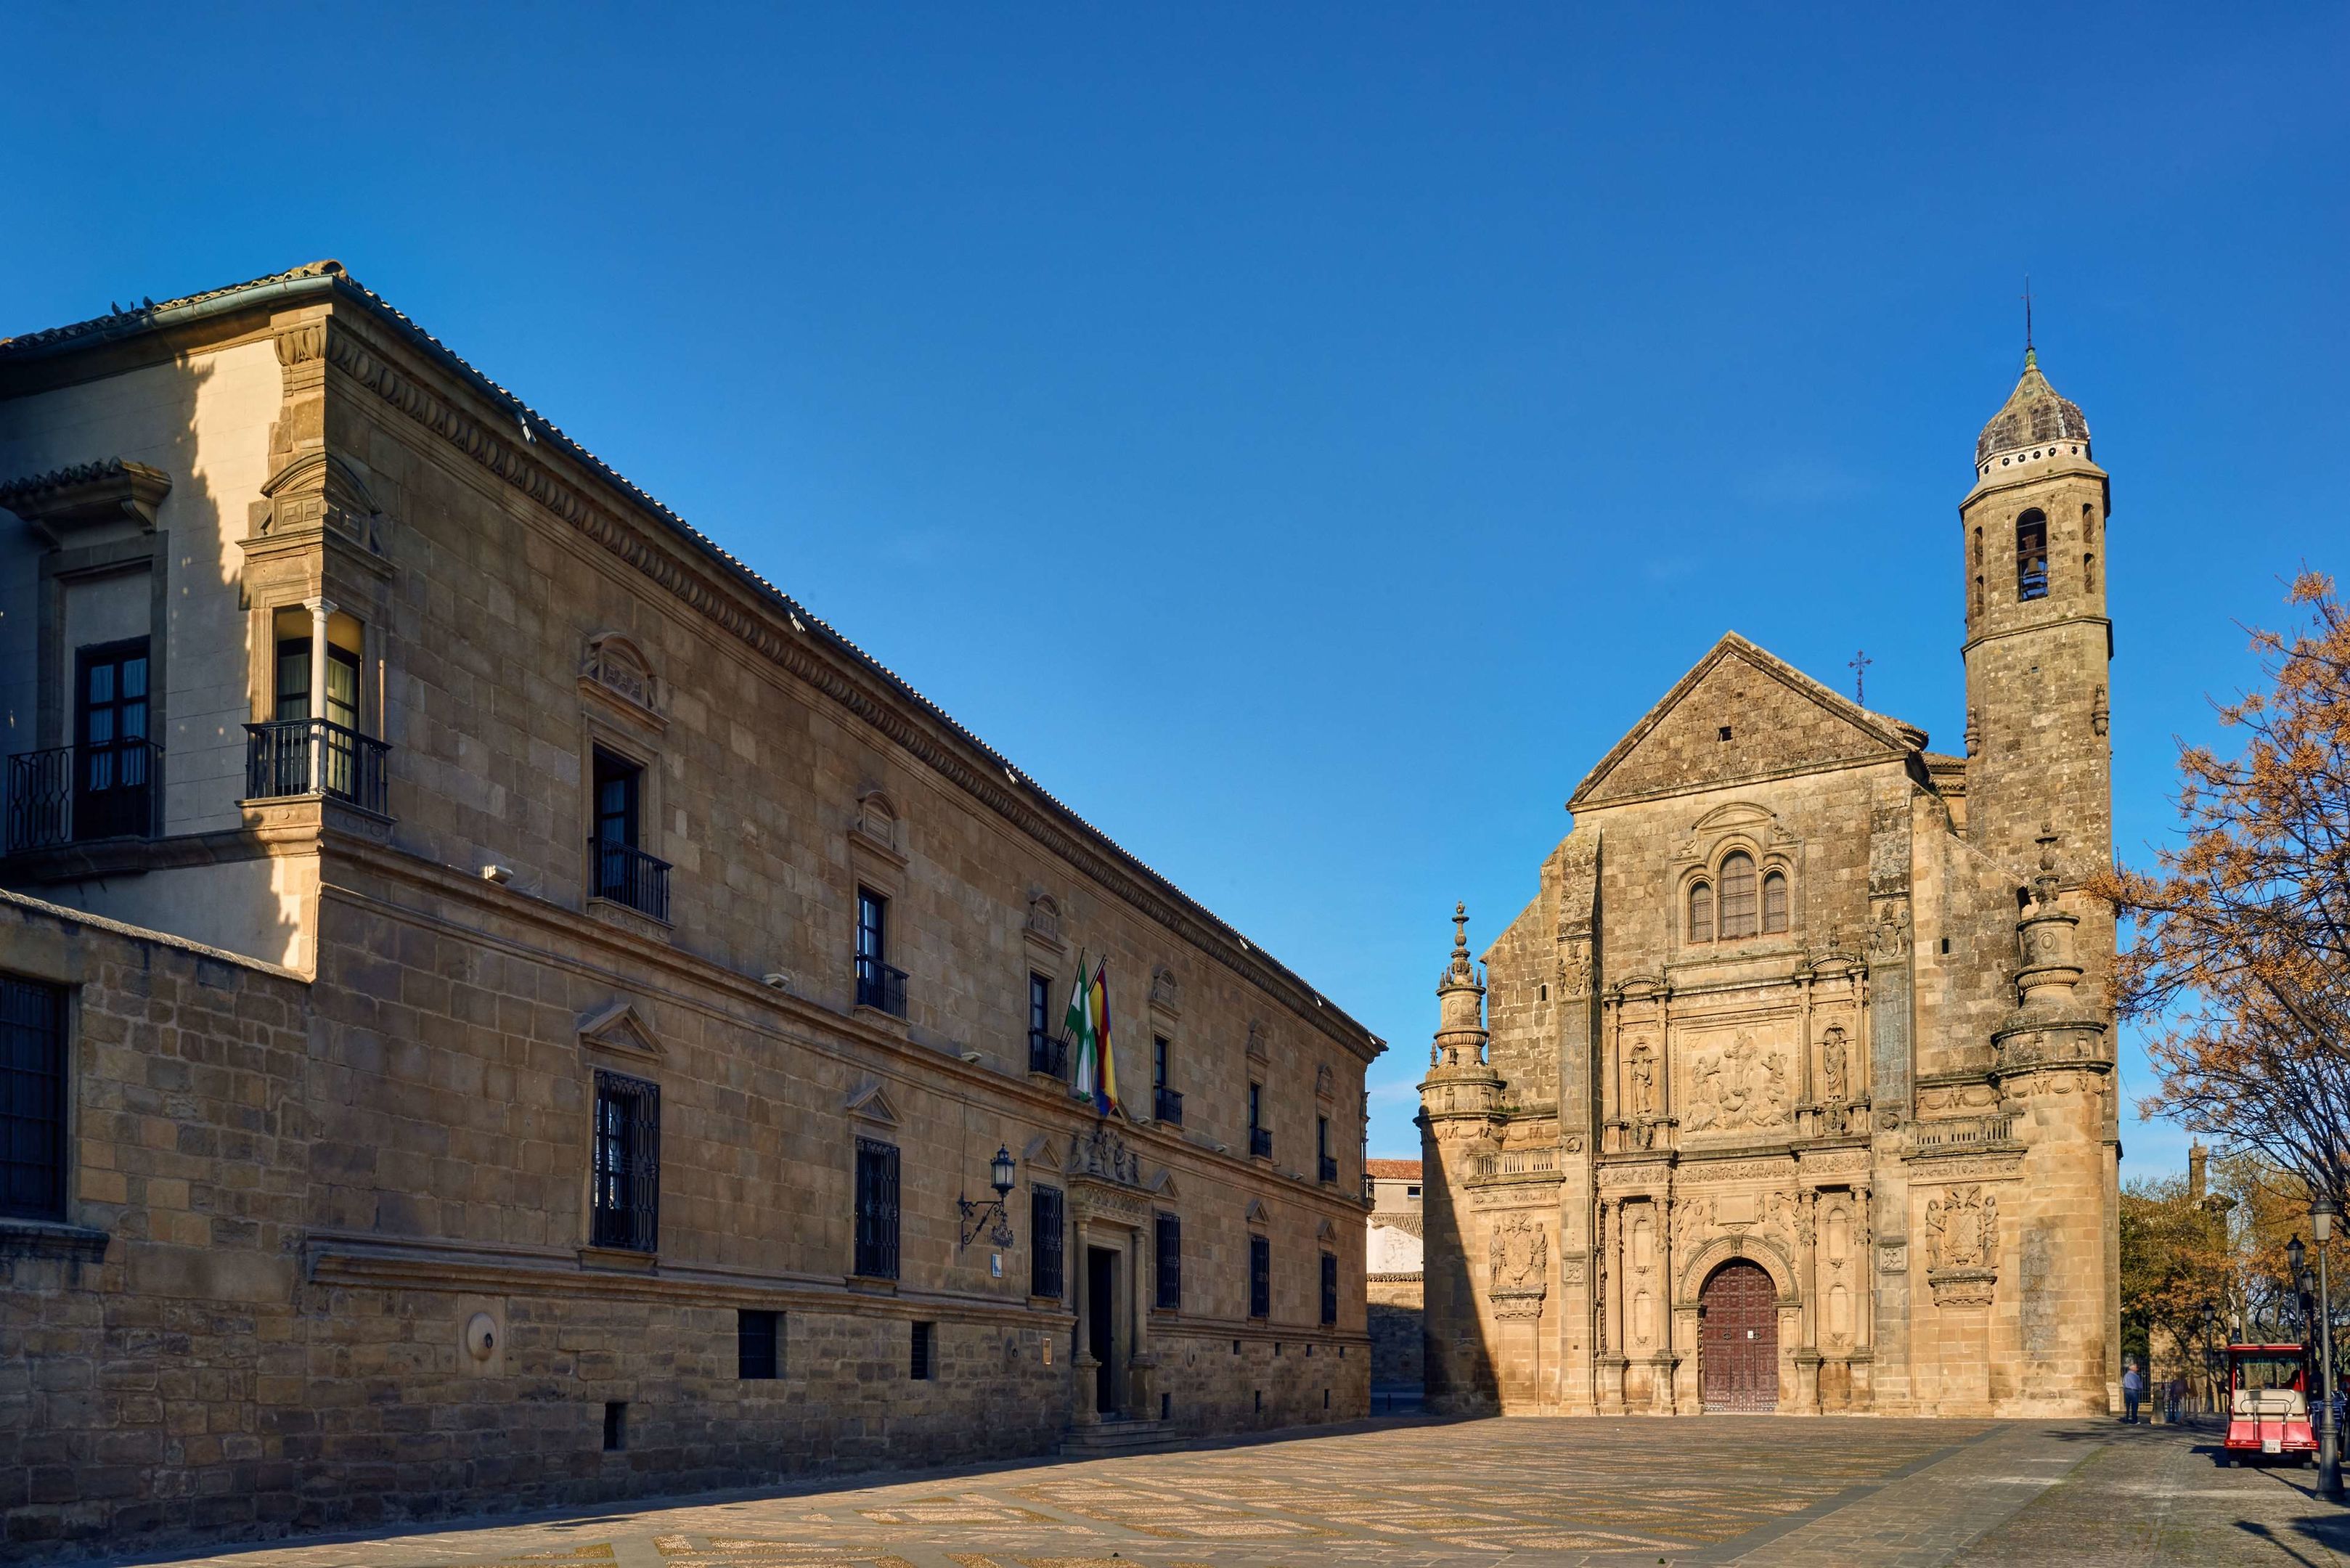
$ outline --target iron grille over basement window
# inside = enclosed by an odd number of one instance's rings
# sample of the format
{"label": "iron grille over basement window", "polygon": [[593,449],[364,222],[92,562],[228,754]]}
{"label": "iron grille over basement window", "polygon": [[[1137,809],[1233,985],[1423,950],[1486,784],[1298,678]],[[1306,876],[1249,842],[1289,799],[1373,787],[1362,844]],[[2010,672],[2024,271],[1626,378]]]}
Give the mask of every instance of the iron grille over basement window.
{"label": "iron grille over basement window", "polygon": [[745,1310],[738,1312],[738,1377],[744,1380],[768,1380],[777,1378],[781,1370],[781,1313],[770,1310]]}
{"label": "iron grille over basement window", "polygon": [[1065,1292],[1064,1256],[1064,1198],[1059,1189],[1039,1186],[1032,1189],[1032,1295],[1059,1299]]}
{"label": "iron grille over basement window", "polygon": [[1270,1303],[1270,1251],[1268,1238],[1253,1235],[1250,1240],[1250,1315],[1254,1318],[1269,1318]]}
{"label": "iron grille over basement window", "polygon": [[894,1146],[861,1137],[857,1140],[855,1274],[870,1278],[896,1279],[899,1270],[899,1150]]}
{"label": "iron grille over basement window", "polygon": [[65,1212],[65,993],[61,988],[0,976],[0,1214],[36,1219],[62,1220]]}
{"label": "iron grille over basement window", "polygon": [[1180,1311],[1181,1297],[1181,1250],[1180,1216],[1170,1212],[1159,1211],[1155,1215],[1156,1266],[1155,1304],[1159,1310]]}
{"label": "iron grille over basement window", "polygon": [[1320,1257],[1321,1323],[1326,1325],[1337,1323],[1338,1299],[1338,1261],[1336,1255],[1325,1252]]}
{"label": "iron grille over basement window", "polygon": [[596,1074],[592,1243],[599,1247],[650,1251],[658,1250],[659,1089],[656,1084],[598,1069]]}
{"label": "iron grille over basement window", "polygon": [[911,1326],[910,1362],[910,1374],[913,1380],[930,1380],[933,1378],[935,1367],[934,1349],[935,1340],[935,1324],[929,1322],[914,1322]]}

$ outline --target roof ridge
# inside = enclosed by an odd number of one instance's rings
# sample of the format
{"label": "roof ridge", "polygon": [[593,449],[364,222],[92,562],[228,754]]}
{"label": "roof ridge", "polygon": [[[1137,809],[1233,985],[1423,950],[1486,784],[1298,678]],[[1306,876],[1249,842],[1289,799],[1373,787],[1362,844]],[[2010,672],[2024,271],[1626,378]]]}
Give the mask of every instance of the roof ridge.
{"label": "roof ridge", "polygon": [[319,279],[330,289],[344,290],[512,408],[530,441],[547,436],[596,476],[651,513],[756,591],[782,607],[788,618],[810,625],[931,717],[1117,857],[1135,868],[1249,955],[1302,990],[1314,1006],[1381,1047],[1385,1042],[1315,987],[1048,790],[896,671],[600,458],[383,297],[357,280],[339,261],[328,258],[282,272],[140,307],[30,334],[0,339],[0,360],[27,351],[66,347],[81,338],[105,340],[161,327],[164,314],[199,308],[249,290]]}

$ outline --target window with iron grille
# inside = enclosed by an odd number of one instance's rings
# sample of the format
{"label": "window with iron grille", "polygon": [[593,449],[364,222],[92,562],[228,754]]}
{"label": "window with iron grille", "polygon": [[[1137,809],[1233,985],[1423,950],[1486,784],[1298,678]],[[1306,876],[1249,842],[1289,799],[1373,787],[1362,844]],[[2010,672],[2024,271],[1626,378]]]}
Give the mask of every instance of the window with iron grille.
{"label": "window with iron grille", "polygon": [[1742,851],[1731,853],[1721,863],[1719,904],[1720,935],[1724,940],[1749,938],[1757,934],[1759,921],[1755,861]]}
{"label": "window with iron grille", "polygon": [[1268,1238],[1253,1234],[1250,1240],[1250,1316],[1256,1318],[1269,1318],[1270,1305],[1270,1250]]}
{"label": "window with iron grille", "polygon": [[659,1184],[659,1086],[653,1083],[599,1069],[595,1075],[596,1097],[593,1156],[594,1182],[591,1240],[595,1246],[646,1251],[657,1250]]}
{"label": "window with iron grille", "polygon": [[862,1277],[897,1279],[899,1264],[899,1159],[897,1147],[860,1137],[857,1141],[855,1259],[853,1272]]}
{"label": "window with iron grille", "polygon": [[743,1310],[738,1312],[738,1377],[744,1380],[765,1380],[778,1378],[782,1366],[782,1314],[775,1310]]}
{"label": "window with iron grille", "polygon": [[1710,942],[1714,939],[1714,898],[1711,885],[1700,880],[1690,888],[1689,894],[1689,939],[1692,943]]}
{"label": "window with iron grille", "polygon": [[1338,1306],[1338,1261],[1335,1254],[1325,1252],[1320,1257],[1321,1323],[1326,1325],[1337,1323]]}
{"label": "window with iron grille", "polygon": [[1060,1189],[1038,1185],[1032,1189],[1032,1295],[1061,1299],[1065,1291],[1064,1256],[1064,1197]]}
{"label": "window with iron grille", "polygon": [[1180,1216],[1170,1212],[1159,1211],[1155,1214],[1156,1278],[1155,1305],[1160,1310],[1180,1311],[1181,1299],[1181,1250]]}
{"label": "window with iron grille", "polygon": [[931,1380],[935,1372],[934,1355],[935,1324],[930,1322],[916,1322],[911,1326],[910,1366],[910,1376],[916,1380]]}
{"label": "window with iron grille", "polygon": [[1765,934],[1786,933],[1789,924],[1789,901],[1787,878],[1782,872],[1773,870],[1765,874],[1762,882],[1762,928]]}
{"label": "window with iron grille", "polygon": [[0,976],[0,1215],[62,1220],[66,1216],[66,994],[63,988]]}

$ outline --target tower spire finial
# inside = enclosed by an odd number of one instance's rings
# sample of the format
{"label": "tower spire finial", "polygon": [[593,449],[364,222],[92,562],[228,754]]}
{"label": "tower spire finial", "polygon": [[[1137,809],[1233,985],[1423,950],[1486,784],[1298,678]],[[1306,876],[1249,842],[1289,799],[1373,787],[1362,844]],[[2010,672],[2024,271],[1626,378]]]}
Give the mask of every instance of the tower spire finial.
{"label": "tower spire finial", "polygon": [[2033,341],[2033,309],[2029,274],[2024,280],[2023,302],[2026,331],[2026,354],[2025,366],[2027,369],[2036,368],[2036,351]]}

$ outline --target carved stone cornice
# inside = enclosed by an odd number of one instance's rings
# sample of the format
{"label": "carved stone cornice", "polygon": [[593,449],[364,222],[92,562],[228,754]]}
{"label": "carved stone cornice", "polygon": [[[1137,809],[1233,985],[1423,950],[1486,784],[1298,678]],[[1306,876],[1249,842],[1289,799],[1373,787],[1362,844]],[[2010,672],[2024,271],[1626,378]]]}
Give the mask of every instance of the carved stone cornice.
{"label": "carved stone cornice", "polygon": [[0,483],[0,508],[15,513],[54,546],[80,528],[129,521],[150,532],[156,527],[158,508],[172,484],[169,474],[148,465],[117,456]]}
{"label": "carved stone cornice", "polygon": [[[603,504],[526,448],[539,442],[520,409],[495,426],[473,415],[340,322],[325,335],[325,359],[352,380],[775,665],[837,703],[957,788],[1128,904],[1285,1005],[1336,1044],[1367,1063],[1385,1044],[1336,1011],[1316,993],[1098,835],[941,713],[905,690],[888,690],[889,675],[837,634],[803,620],[788,599],[639,492],[643,506],[660,511],[674,530],[739,578],[730,584]],[[610,489],[634,492],[617,473],[608,476]]]}

